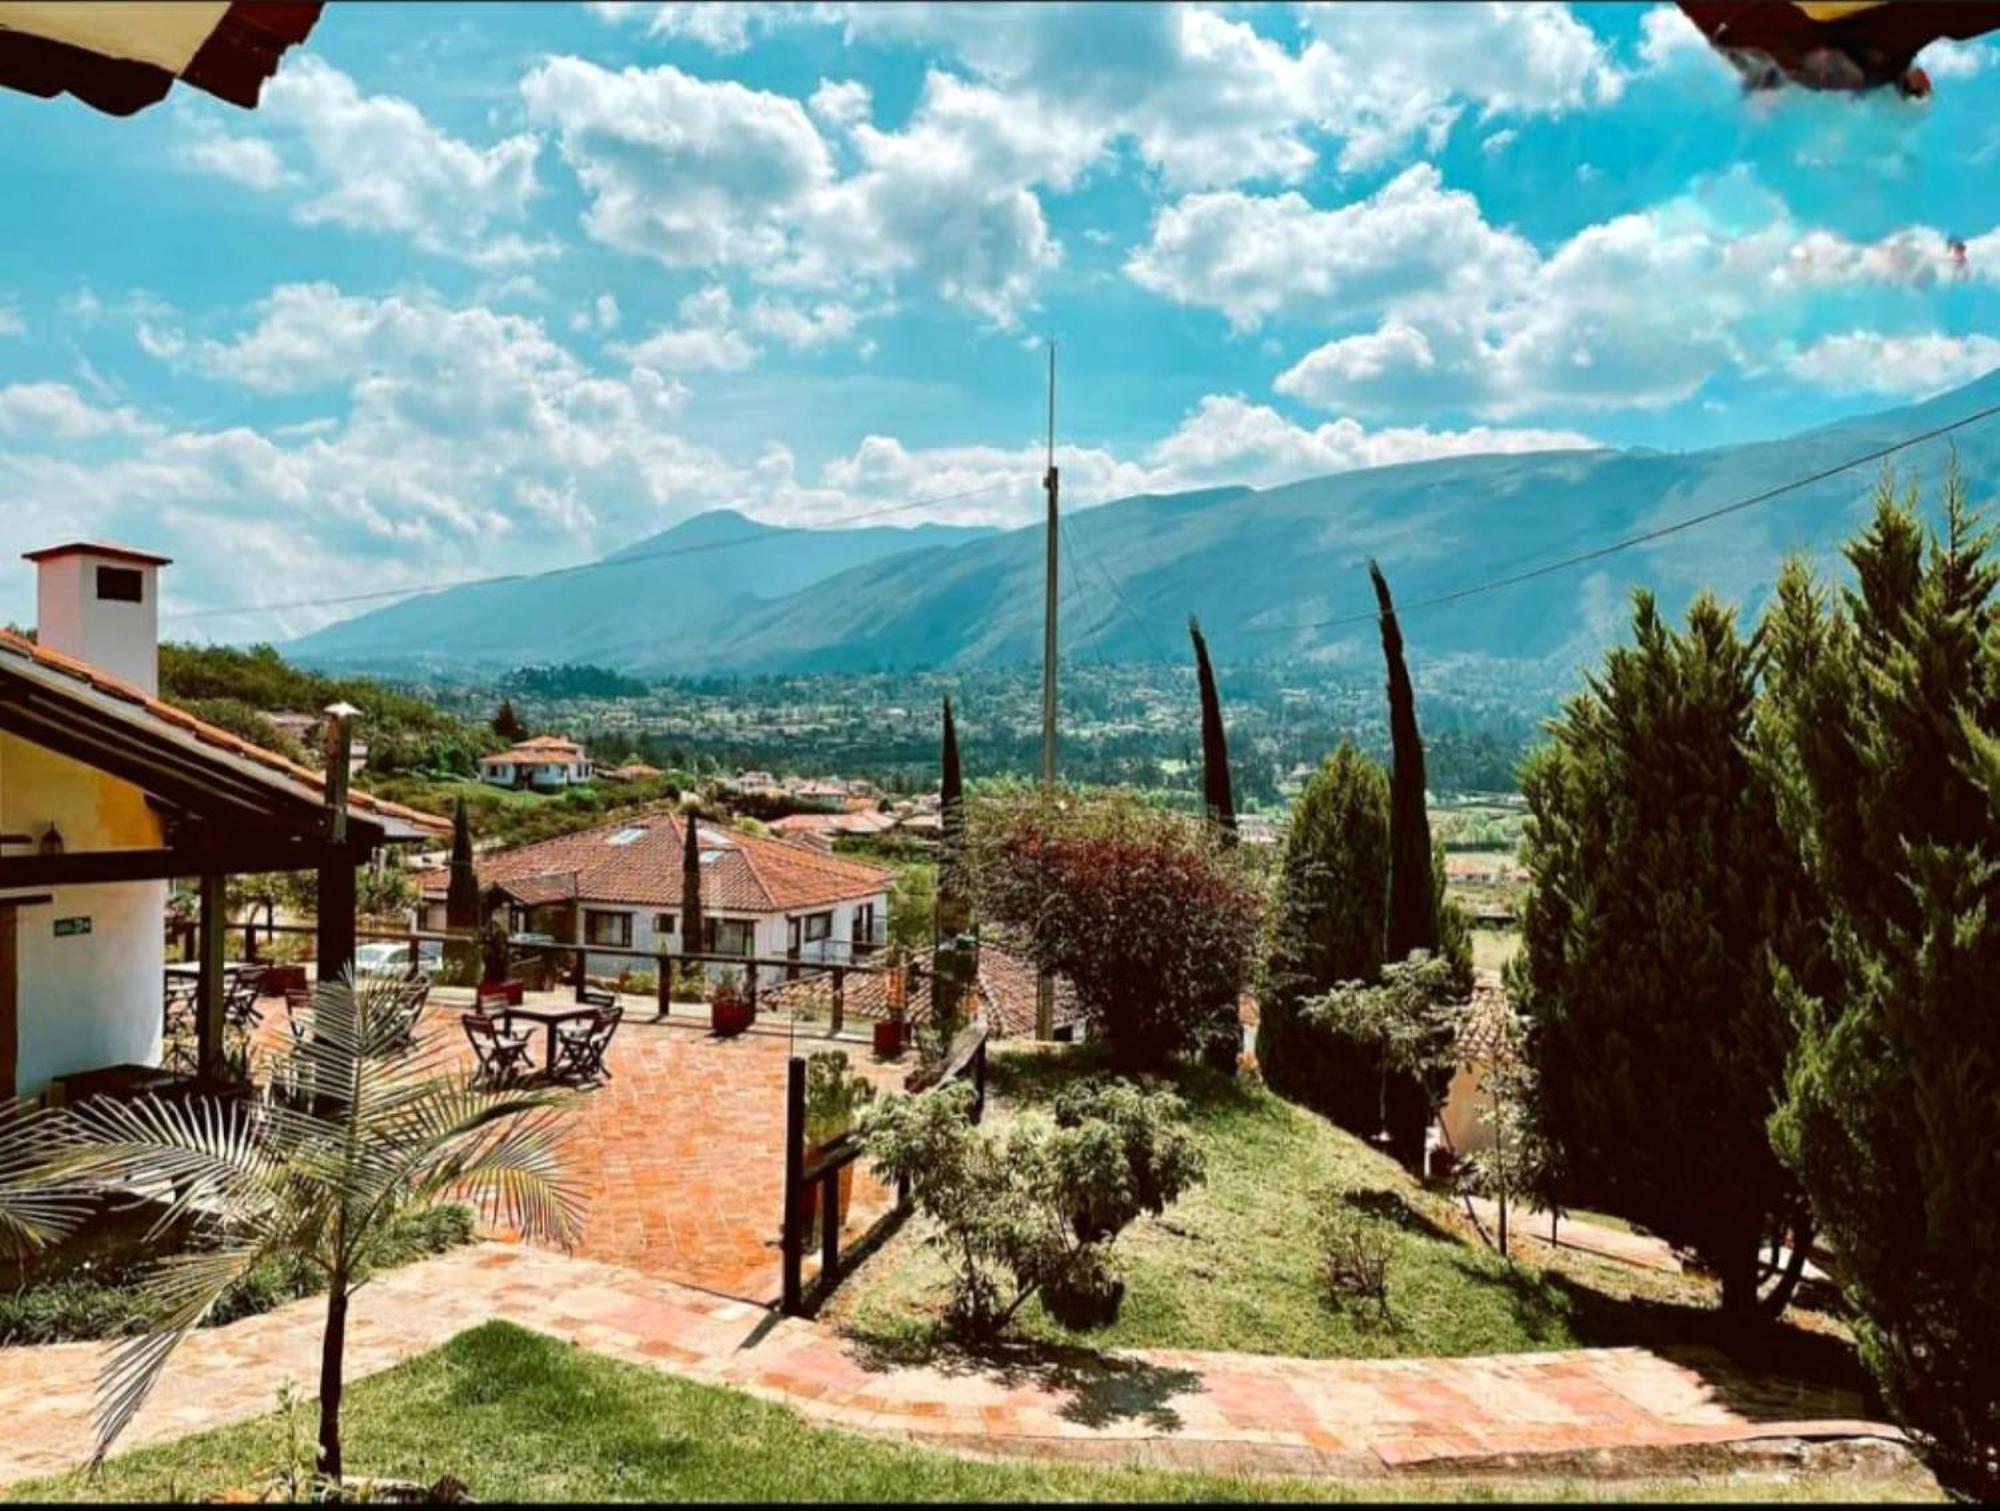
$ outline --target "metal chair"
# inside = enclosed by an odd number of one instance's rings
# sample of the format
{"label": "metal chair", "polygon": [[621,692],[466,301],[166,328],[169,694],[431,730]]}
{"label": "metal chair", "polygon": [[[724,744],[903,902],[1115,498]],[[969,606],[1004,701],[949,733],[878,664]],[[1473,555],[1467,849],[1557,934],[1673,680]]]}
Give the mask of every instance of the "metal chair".
{"label": "metal chair", "polygon": [[493,1018],[476,1012],[467,1014],[460,1020],[478,1063],[477,1083],[496,1088],[515,1085],[530,1073],[529,1035],[505,1031]]}
{"label": "metal chair", "polygon": [[168,976],[165,986],[163,1025],[163,1068],[178,1074],[192,1075],[198,1072],[197,985],[183,978]]}
{"label": "metal chair", "polygon": [[552,1077],[582,1085],[595,1085],[612,1078],[604,1059],[609,1046],[623,1015],[622,1007],[599,1011],[577,1028],[559,1028],[557,1035],[557,1063],[550,1067]]}

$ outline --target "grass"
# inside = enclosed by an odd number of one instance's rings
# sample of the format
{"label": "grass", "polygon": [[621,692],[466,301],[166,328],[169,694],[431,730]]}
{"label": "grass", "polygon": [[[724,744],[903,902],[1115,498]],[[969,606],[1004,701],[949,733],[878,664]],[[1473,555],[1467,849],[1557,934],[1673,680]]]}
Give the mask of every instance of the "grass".
{"label": "grass", "polygon": [[[1032,1300],[1014,1320],[1017,1333],[1046,1341],[1092,1347],[1199,1349],[1319,1357],[1453,1356],[1621,1344],[1709,1343],[1752,1366],[1859,1391],[1863,1380],[1851,1346],[1826,1319],[1801,1314],[1754,1341],[1722,1331],[1709,1281],[1630,1267],[1573,1251],[1539,1249],[1508,1264],[1481,1242],[1455,1202],[1416,1183],[1399,1166],[1325,1120],[1264,1090],[1197,1066],[1185,1066],[1174,1075],[1207,1158],[1207,1180],[1158,1217],[1143,1218],[1119,1239],[1115,1255],[1128,1289],[1116,1321],[1086,1333],[1065,1328]],[[914,1220],[891,1238],[831,1299],[827,1317],[872,1345],[917,1355],[946,1342],[939,1322],[946,1271]],[[1316,1273],[1315,1217],[1325,1201],[1337,1202],[1386,1231],[1392,1246],[1389,1317],[1370,1306],[1335,1308],[1325,1300]],[[1097,1066],[1088,1054],[994,1053],[989,1077],[995,1117],[1015,1116],[1048,1100],[1061,1083]]]}
{"label": "grass", "polygon": [[[138,1288],[151,1264],[148,1260],[94,1258],[0,1294],[0,1345],[24,1345],[104,1339],[144,1332],[153,1313]],[[270,1310],[323,1289],[321,1277],[304,1264],[281,1258],[263,1261],[225,1293],[204,1324],[212,1327]],[[472,1212],[463,1206],[447,1205],[407,1215],[388,1234],[379,1260],[382,1268],[393,1268],[473,1241],[475,1224]]]}
{"label": "grass", "polygon": [[[431,1483],[450,1472],[480,1501],[770,1502],[1364,1500],[1897,1500],[1938,1497],[1919,1475],[1721,1473],[1613,1481],[1541,1478],[1475,1482],[1436,1479],[1290,1480],[976,1461],[813,1427],[789,1409],[596,1356],[508,1324],[492,1323],[457,1337],[442,1348],[352,1386],[346,1399],[344,1445],[351,1472]],[[311,1409],[294,1405],[289,1411],[116,1457],[97,1480],[78,1475],[14,1486],[3,1498],[24,1501],[158,1502],[262,1487],[310,1461]]]}

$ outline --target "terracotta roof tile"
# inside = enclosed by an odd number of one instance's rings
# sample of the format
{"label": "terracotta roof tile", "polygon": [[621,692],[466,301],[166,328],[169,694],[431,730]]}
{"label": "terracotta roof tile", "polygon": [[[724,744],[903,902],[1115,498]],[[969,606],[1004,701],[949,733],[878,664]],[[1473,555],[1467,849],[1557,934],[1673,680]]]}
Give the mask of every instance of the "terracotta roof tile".
{"label": "terracotta roof tile", "polygon": [[[152,720],[192,735],[198,742],[260,766],[323,799],[324,775],[204,721],[83,660],[36,644],[10,631],[0,630],[0,656],[12,655],[84,685],[101,694],[137,706]],[[449,831],[450,821],[352,789],[349,795],[350,812],[396,818],[417,827],[441,833]]]}
{"label": "terracotta roof tile", "polygon": [[[498,884],[509,889],[559,878],[563,886],[543,900],[564,898],[666,909],[680,908],[685,819],[671,806],[655,805],[637,809],[591,829],[476,857],[475,868],[481,887]],[[762,837],[704,822],[699,828],[704,852],[719,852],[703,865],[703,902],[707,908],[728,912],[786,912],[884,893],[894,881],[892,872],[782,840]],[[449,872],[439,868],[417,879],[424,894],[444,895]]]}

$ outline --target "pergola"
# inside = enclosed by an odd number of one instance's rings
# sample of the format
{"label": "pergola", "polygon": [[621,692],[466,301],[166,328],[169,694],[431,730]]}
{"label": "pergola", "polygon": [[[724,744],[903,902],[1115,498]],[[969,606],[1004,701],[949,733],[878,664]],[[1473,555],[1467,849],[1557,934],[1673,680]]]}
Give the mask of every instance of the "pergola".
{"label": "pergola", "polygon": [[325,775],[253,745],[77,661],[0,632],[0,730],[137,788],[160,819],[165,841],[161,846],[0,856],[0,902],[30,900],[7,894],[69,885],[199,878],[200,992],[198,1018],[200,1063],[205,1076],[222,1065],[226,877],[250,872],[311,870],[318,876],[315,964],[323,980],[352,966],[356,936],[356,871],[379,845],[407,841],[433,842],[450,827],[441,819],[348,790],[346,753],[354,710],[340,704],[328,710],[329,748]]}

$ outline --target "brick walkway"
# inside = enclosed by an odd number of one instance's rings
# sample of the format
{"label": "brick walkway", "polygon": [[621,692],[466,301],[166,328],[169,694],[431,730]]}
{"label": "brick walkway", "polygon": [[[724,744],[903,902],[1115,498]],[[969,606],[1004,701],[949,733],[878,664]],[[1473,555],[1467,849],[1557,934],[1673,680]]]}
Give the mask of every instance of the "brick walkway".
{"label": "brick walkway", "polygon": [[[905,1065],[876,1062],[867,1044],[761,1030],[719,1039],[685,1006],[666,1022],[654,1021],[652,1000],[626,997],[625,1015],[606,1058],[612,1079],[585,1095],[571,1127],[570,1169],[580,1178],[588,1203],[581,1254],[758,1304],[774,1304],[779,1296],[785,1087],[787,1058],[837,1046],[880,1087],[899,1089]],[[844,1227],[851,1241],[889,1208],[891,1195],[859,1166]],[[421,1032],[441,1035],[470,1064],[471,1054],[458,1020],[466,993],[446,990],[435,995]],[[282,1008],[268,1003],[258,1047],[265,1051],[284,1041]],[[570,1004],[567,993],[530,993],[529,1006],[560,1008]],[[546,1036],[540,1025],[528,1025],[534,1032],[532,1055],[539,1066]],[[807,1258],[807,1279],[817,1272],[817,1252]]]}
{"label": "brick walkway", "polygon": [[[1893,1429],[1861,1420],[1851,1397],[1767,1379],[1744,1379],[1708,1355],[1672,1359],[1630,1348],[1440,1360],[1316,1361],[1193,1352],[1055,1353],[907,1368],[859,1355],[828,1328],[601,1263],[505,1245],[480,1245],[384,1275],[358,1294],[350,1321],[349,1378],[358,1378],[428,1350],[483,1320],[502,1318],[617,1358],[778,1400],[827,1425],[989,1454],[1249,1472],[1360,1476],[1413,1468],[1466,1470],[1524,1459],[1809,1438],[1897,1438]],[[285,1382],[311,1390],[322,1303],[309,1301],[189,1338],[124,1442],[130,1448],[269,1412]],[[88,1452],[91,1388],[103,1345],[0,1349],[0,1485],[69,1469]]]}
{"label": "brick walkway", "polygon": [[[1684,1266],[1670,1244],[1658,1237],[1571,1218],[1556,1224],[1556,1246],[1575,1250],[1666,1273],[1682,1273]],[[1509,1242],[1524,1241],[1550,1247],[1550,1215],[1545,1211],[1516,1204],[1509,1213]],[[1470,1202],[1490,1234],[1497,1231],[1498,1205],[1488,1198],[1473,1196]]]}

